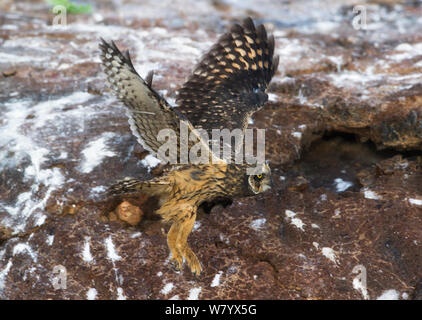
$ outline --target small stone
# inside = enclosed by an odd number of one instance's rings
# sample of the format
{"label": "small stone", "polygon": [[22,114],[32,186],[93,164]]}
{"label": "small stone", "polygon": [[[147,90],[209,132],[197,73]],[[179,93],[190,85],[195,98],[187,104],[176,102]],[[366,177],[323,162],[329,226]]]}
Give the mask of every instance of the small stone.
{"label": "small stone", "polygon": [[74,203],[73,205],[67,205],[63,207],[62,214],[65,215],[69,214],[72,215],[76,213],[77,211],[77,207]]}
{"label": "small stone", "polygon": [[13,230],[7,227],[0,225],[0,243],[5,240],[9,239],[12,235],[13,234]]}
{"label": "small stone", "polygon": [[372,185],[375,181],[376,178],[374,173],[372,169],[365,169],[361,171],[356,175],[357,182],[358,181],[361,186],[368,186]]}
{"label": "small stone", "polygon": [[127,201],[123,201],[116,209],[115,211],[117,215],[120,220],[124,221],[133,226],[137,225],[141,220],[143,215],[143,211],[140,208],[133,205],[131,203]]}
{"label": "small stone", "polygon": [[4,77],[10,77],[16,75],[17,71],[15,70],[6,70],[8,71],[3,71],[2,74]]}
{"label": "small stone", "polygon": [[309,181],[305,178],[303,176],[299,176],[297,177],[296,177],[292,184],[288,189],[292,191],[303,191],[308,188],[309,184]]}

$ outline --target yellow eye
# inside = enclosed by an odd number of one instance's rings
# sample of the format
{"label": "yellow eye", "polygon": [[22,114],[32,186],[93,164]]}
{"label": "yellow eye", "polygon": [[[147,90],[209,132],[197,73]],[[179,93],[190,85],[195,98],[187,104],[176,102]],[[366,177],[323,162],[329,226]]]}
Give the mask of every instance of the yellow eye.
{"label": "yellow eye", "polygon": [[258,174],[257,177],[258,179],[262,179],[262,174]]}

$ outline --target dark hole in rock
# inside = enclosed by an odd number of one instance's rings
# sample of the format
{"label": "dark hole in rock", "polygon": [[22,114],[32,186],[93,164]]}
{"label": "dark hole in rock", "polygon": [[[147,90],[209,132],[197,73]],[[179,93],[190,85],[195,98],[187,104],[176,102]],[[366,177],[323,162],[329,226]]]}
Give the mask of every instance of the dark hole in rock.
{"label": "dark hole in rock", "polygon": [[303,154],[300,160],[290,169],[286,172],[286,176],[293,179],[298,176],[302,176],[309,181],[310,188],[325,188],[333,192],[340,193],[347,191],[358,191],[361,187],[356,177],[358,173],[365,169],[374,168],[376,164],[383,160],[388,159],[399,154],[404,158],[413,158],[422,155],[422,151],[414,151],[400,152],[390,149],[378,150],[373,142],[369,141],[364,142],[360,142],[358,135],[334,131],[326,134],[320,139],[314,142]]}
{"label": "dark hole in rock", "polygon": [[209,214],[211,213],[214,207],[216,208],[220,207],[225,208],[233,203],[233,200],[226,198],[218,198],[214,200],[209,202],[204,202],[200,205],[199,209],[203,211],[204,213]]}

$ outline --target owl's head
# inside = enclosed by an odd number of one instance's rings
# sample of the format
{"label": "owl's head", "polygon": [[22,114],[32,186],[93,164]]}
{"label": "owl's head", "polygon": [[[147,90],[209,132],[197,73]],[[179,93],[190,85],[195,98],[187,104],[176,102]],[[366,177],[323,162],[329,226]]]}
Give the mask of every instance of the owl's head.
{"label": "owl's head", "polygon": [[272,181],[271,174],[271,170],[265,162],[262,166],[261,170],[258,170],[259,173],[253,175],[249,175],[248,178],[248,186],[251,191],[255,194],[258,194],[270,189],[271,189],[273,183]]}

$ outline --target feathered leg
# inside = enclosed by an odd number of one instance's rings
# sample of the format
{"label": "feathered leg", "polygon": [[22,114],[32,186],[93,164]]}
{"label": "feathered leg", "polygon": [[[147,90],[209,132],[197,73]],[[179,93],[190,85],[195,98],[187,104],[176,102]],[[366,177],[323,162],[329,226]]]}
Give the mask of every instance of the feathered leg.
{"label": "feathered leg", "polygon": [[179,234],[181,225],[179,221],[175,221],[171,226],[169,232],[168,230],[167,238],[167,242],[172,256],[170,260],[175,269],[179,271],[182,267],[183,262],[183,258],[181,253],[176,245],[178,234]]}
{"label": "feathered leg", "polygon": [[183,258],[185,258],[193,274],[199,275],[202,270],[199,260],[187,244],[187,239],[193,228],[196,218],[197,206],[187,203],[181,203],[172,199],[169,201],[164,203],[157,212],[158,214],[162,216],[165,221],[172,221],[173,223],[168,233],[167,238],[168,245],[172,254],[171,262],[175,264],[176,269],[181,269],[183,262]]}
{"label": "feathered leg", "polygon": [[187,214],[181,222],[176,242],[176,246],[186,260],[191,269],[191,272],[197,276],[201,273],[202,269],[201,265],[197,257],[193,251],[192,251],[187,242],[187,239],[193,228],[196,217],[196,208],[192,211],[187,213]]}

